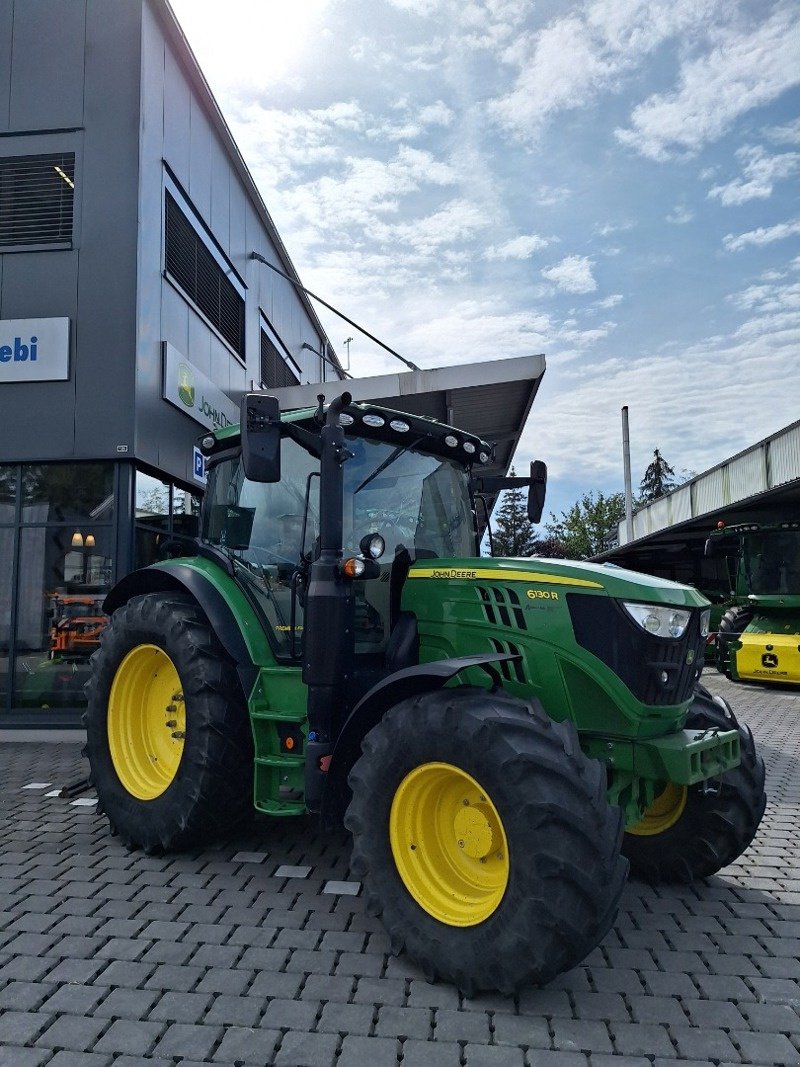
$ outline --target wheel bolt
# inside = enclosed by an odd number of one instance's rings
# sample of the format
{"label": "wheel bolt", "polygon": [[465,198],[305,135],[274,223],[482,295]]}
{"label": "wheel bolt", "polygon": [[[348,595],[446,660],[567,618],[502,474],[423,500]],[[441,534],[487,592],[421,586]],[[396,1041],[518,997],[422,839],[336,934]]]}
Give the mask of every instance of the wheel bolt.
{"label": "wheel bolt", "polygon": [[171,700],[179,702],[184,702],[184,697],[182,692],[178,692],[173,694]]}
{"label": "wheel bolt", "polygon": [[167,721],[165,725],[169,728],[173,728],[177,727],[177,720],[173,719]]}
{"label": "wheel bolt", "polygon": [[184,731],[175,731],[170,735],[175,739],[185,739],[186,735]]}
{"label": "wheel bolt", "polygon": [[169,704],[166,708],[167,713],[171,714],[175,714],[177,711],[177,706],[174,704]]}

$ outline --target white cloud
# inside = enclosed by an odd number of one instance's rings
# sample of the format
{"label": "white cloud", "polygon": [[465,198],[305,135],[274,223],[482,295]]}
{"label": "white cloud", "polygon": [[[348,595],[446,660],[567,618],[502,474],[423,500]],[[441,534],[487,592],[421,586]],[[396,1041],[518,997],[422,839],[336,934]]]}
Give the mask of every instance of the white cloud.
{"label": "white cloud", "polygon": [[605,298],[594,302],[591,306],[591,309],[609,310],[615,307],[624,300],[624,296],[621,294],[612,294]]}
{"label": "white cloud", "polygon": [[776,143],[800,144],[800,118],[788,123],[776,126],[768,127],[764,130],[765,135],[771,140]]}
{"label": "white cloud", "polygon": [[[622,487],[620,408],[629,405],[634,471],[643,471],[656,446],[676,469],[704,470],[797,419],[796,391],[775,389],[775,383],[794,380],[800,336],[800,292],[795,282],[780,286],[758,286],[730,296],[731,303],[749,316],[731,332],[636,358],[613,356],[600,361],[574,360],[563,367],[557,355],[550,360],[533,416],[517,451],[518,463],[535,456],[547,460],[554,492],[560,480],[574,480],[577,471],[584,489],[601,488],[608,492]],[[702,384],[703,403],[687,403],[687,380]],[[747,411],[746,420],[732,413]]]}
{"label": "white cloud", "polygon": [[672,224],[679,225],[684,225],[691,221],[694,217],[694,213],[684,205],[677,205],[670,214],[666,215],[666,221]]}
{"label": "white cloud", "polygon": [[779,240],[800,234],[800,218],[791,221],[774,225],[766,228],[762,227],[738,235],[728,234],[723,239],[723,244],[727,251],[739,251],[749,245],[758,246],[763,246]]}
{"label": "white cloud", "polygon": [[538,235],[521,235],[511,239],[500,245],[488,247],[484,253],[486,260],[527,259],[535,252],[546,247],[550,243]]}
{"label": "white cloud", "polygon": [[720,138],[743,113],[768,103],[800,81],[800,19],[796,8],[786,5],[778,9],[771,18],[754,28],[727,30],[719,34],[719,43],[710,53],[686,62],[682,68],[679,88],[672,92],[655,94],[633,109],[630,128],[614,131],[619,141],[651,159],[662,161],[677,153],[697,153],[706,143]]}
{"label": "white cloud", "polygon": [[587,293],[597,290],[597,284],[592,274],[592,261],[586,256],[571,255],[566,257],[557,264],[541,271],[542,275],[563,291],[573,293]]}
{"label": "white cloud", "polygon": [[707,24],[718,4],[716,0],[595,0],[553,21],[539,31],[521,35],[504,57],[520,67],[514,89],[488,104],[488,113],[522,140],[535,140],[546,123],[560,111],[583,107],[592,102],[601,91],[617,89],[620,78],[635,69],[645,57],[666,40],[695,26]]}
{"label": "white cloud", "polygon": [[769,156],[761,146],[745,146],[737,151],[737,156],[742,163],[742,177],[733,180],[726,184],[712,187],[708,193],[708,197],[719,199],[724,206],[739,205],[753,199],[768,199],[772,194],[775,182],[789,177],[800,169],[800,153],[790,152]]}

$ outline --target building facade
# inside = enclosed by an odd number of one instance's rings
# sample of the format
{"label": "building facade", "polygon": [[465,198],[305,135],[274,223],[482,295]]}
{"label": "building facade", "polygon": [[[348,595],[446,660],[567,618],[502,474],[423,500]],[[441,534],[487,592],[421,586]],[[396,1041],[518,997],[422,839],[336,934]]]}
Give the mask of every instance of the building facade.
{"label": "building facade", "polygon": [[111,7],[105,0],[0,0],[0,724],[73,723],[82,704],[89,658],[105,622],[100,608],[107,588],[131,569],[184,550],[193,535],[204,474],[195,443],[204,430],[238,420],[238,400],[247,389],[283,387],[342,377],[341,369],[307,297],[291,282],[252,257],[254,251],[296,281],[296,272],[166,0],[126,0]]}

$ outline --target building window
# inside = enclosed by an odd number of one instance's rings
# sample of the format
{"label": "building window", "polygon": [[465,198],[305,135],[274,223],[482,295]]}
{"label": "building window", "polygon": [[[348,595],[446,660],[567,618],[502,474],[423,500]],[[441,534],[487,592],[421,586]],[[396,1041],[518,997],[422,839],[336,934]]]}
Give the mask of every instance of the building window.
{"label": "building window", "polygon": [[51,464],[0,465],[0,715],[10,706],[47,721],[56,709],[77,708],[85,704],[84,686],[90,674],[89,657],[98,647],[106,620],[101,607],[113,579],[115,547],[114,469],[111,463]]}
{"label": "building window", "polygon": [[75,173],[75,153],[54,153],[41,155],[19,156],[0,159],[0,246],[66,244],[72,241]]}
{"label": "building window", "polygon": [[243,358],[245,353],[244,336],[245,300],[230,278],[234,268],[223,266],[221,253],[211,246],[210,239],[199,231],[199,226],[181,208],[175,196],[167,189],[165,195],[165,264],[166,272],[237,354]]}
{"label": "building window", "polygon": [[260,373],[262,388],[277,388],[294,386],[300,384],[300,379],[289,364],[270,334],[274,332],[262,321],[260,348]]}

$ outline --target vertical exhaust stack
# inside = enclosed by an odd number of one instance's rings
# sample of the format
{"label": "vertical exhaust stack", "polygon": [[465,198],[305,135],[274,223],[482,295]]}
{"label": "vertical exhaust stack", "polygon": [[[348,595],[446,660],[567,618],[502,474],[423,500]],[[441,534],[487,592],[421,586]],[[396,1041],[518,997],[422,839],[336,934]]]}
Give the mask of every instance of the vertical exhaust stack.
{"label": "vertical exhaust stack", "polygon": [[354,651],[353,604],[352,586],[341,574],[343,523],[343,465],[346,459],[344,432],[339,422],[340,413],[351,403],[351,394],[345,391],[330,404],[320,435],[322,446],[320,474],[320,554],[311,566],[305,609],[302,679],[308,688],[308,716],[309,730],[306,748],[305,781],[305,804],[311,812],[320,810],[328,766],[340,725],[340,715],[345,706],[345,690],[352,671]]}

